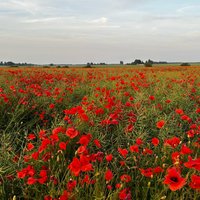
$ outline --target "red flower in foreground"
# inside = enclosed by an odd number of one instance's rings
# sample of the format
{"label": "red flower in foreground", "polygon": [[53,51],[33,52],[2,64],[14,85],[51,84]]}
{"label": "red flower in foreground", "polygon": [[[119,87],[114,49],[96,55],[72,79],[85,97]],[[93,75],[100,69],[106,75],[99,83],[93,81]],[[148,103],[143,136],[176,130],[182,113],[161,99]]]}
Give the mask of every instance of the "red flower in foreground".
{"label": "red flower in foreground", "polygon": [[163,120],[159,120],[161,121],[158,121],[156,125],[157,127],[157,128],[161,129],[165,124],[165,121]]}
{"label": "red flower in foreground", "polygon": [[134,145],[130,146],[130,150],[133,154],[133,152],[139,153],[139,149],[138,145]]}
{"label": "red flower in foreground", "polygon": [[149,95],[149,99],[153,101],[154,99],[155,101],[155,97],[151,95],[150,97]]}
{"label": "red flower in foreground", "polygon": [[119,192],[119,199],[122,200],[131,200],[132,199],[130,189],[128,188],[126,188],[122,190]]}
{"label": "red flower in foreground", "polygon": [[109,168],[105,173],[105,180],[108,181],[112,180],[113,176],[113,174],[111,170]]}
{"label": "red flower in foreground", "polygon": [[155,137],[151,139],[153,140],[151,141],[154,146],[158,146],[159,144],[159,139]]}
{"label": "red flower in foreground", "polygon": [[111,154],[107,155],[106,154],[106,158],[107,162],[109,162],[113,159],[113,155]]}
{"label": "red flower in foreground", "polygon": [[176,109],[175,112],[180,115],[183,115],[184,113],[185,112],[181,109]]}
{"label": "red flower in foreground", "polygon": [[194,189],[199,189],[200,191],[200,176],[194,175],[192,175],[191,178],[192,180],[190,184],[190,187]]}
{"label": "red flower in foreground", "polygon": [[36,183],[37,181],[38,180],[33,177],[29,177],[27,181],[28,186],[29,185],[32,185]]}
{"label": "red flower in foreground", "polygon": [[192,168],[197,170],[200,171],[200,158],[194,159],[194,160],[190,157],[189,156],[189,161],[184,163],[184,166],[188,168]]}
{"label": "red flower in foreground", "polygon": [[118,148],[118,151],[125,159],[128,153],[128,150],[126,149]]}
{"label": "red flower in foreground", "polygon": [[169,188],[173,191],[175,191],[181,189],[186,183],[186,179],[182,177],[181,176],[179,172],[178,172],[176,168],[170,168],[169,170],[168,168],[168,173],[165,177],[165,179],[163,183],[166,184],[168,184]]}
{"label": "red flower in foreground", "polygon": [[34,149],[34,145],[32,143],[28,143],[27,146],[27,150],[30,151],[33,149]]}
{"label": "red flower in foreground", "polygon": [[75,180],[70,180],[67,184],[67,190],[71,192],[76,186],[77,185],[77,181]]}
{"label": "red flower in foreground", "polygon": [[131,181],[131,176],[130,176],[126,174],[122,174],[124,175],[120,176],[120,180],[127,183]]}
{"label": "red flower in foreground", "polygon": [[79,133],[77,130],[71,127],[72,128],[68,128],[66,132],[66,135],[72,139],[76,137]]}
{"label": "red flower in foreground", "polygon": [[145,169],[140,169],[141,174],[146,177],[152,177],[153,175],[153,173],[152,168],[149,168]]}
{"label": "red flower in foreground", "polygon": [[78,158],[73,158],[73,160],[70,164],[69,167],[68,167],[75,176],[78,176],[81,171],[81,164]]}
{"label": "red flower in foreground", "polygon": [[66,148],[67,144],[64,142],[60,142],[59,144],[59,148],[62,150],[66,150]]}
{"label": "red flower in foreground", "polygon": [[193,152],[190,148],[185,145],[187,144],[183,144],[181,148],[181,149],[180,153],[183,154],[191,154]]}
{"label": "red flower in foreground", "polygon": [[166,139],[164,143],[164,145],[168,145],[172,147],[172,148],[176,148],[180,143],[180,138],[176,137],[175,137],[167,139]]}
{"label": "red flower in foreground", "polygon": [[69,165],[68,167],[72,173],[76,176],[78,176],[82,170],[82,172],[85,172],[93,170],[92,164],[88,161],[90,161],[88,157],[82,155],[81,157],[80,155],[80,161],[79,159],[75,157]]}
{"label": "red flower in foreground", "polygon": [[141,144],[142,146],[143,142],[141,138],[137,138],[136,140],[136,144],[140,146]]}

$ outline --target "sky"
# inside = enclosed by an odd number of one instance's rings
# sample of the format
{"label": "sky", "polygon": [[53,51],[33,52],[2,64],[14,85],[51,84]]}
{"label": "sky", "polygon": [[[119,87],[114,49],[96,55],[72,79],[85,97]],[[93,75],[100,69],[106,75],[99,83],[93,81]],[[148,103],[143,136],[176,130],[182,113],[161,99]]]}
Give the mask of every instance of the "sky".
{"label": "sky", "polygon": [[57,63],[69,64],[93,62],[118,63],[121,61],[127,62],[131,62],[137,59],[145,60],[150,59],[157,61],[174,61],[191,62],[200,61],[200,0],[98,0],[0,0],[0,61],[4,61],[23,62],[39,64]]}

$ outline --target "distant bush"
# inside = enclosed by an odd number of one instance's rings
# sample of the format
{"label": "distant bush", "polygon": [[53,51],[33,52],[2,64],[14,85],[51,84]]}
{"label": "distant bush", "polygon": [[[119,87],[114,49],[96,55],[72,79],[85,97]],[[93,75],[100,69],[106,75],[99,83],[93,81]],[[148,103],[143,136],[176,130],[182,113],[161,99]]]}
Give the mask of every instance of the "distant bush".
{"label": "distant bush", "polygon": [[93,68],[92,65],[94,64],[89,63],[88,62],[86,66],[83,66],[83,68]]}
{"label": "distant bush", "polygon": [[180,66],[192,66],[188,63],[181,63]]}
{"label": "distant bush", "polygon": [[43,66],[43,68],[50,68],[50,66]]}
{"label": "distant bush", "polygon": [[68,67],[70,66],[66,65],[61,68],[70,68]]}
{"label": "distant bush", "polygon": [[152,67],[154,65],[152,63],[148,62],[147,62],[143,65],[146,67]]}

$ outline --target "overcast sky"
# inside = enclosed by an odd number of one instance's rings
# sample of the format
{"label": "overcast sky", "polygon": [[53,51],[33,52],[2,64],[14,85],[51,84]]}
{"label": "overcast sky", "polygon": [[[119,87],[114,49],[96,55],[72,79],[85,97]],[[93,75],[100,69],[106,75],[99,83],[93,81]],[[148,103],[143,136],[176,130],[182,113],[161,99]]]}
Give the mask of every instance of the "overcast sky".
{"label": "overcast sky", "polygon": [[125,62],[130,62],[137,58],[144,60],[148,58],[159,61],[200,61],[200,0],[100,0],[0,0],[0,61],[28,62],[41,64],[50,63],[78,63],[95,62],[118,63],[121,59]]}

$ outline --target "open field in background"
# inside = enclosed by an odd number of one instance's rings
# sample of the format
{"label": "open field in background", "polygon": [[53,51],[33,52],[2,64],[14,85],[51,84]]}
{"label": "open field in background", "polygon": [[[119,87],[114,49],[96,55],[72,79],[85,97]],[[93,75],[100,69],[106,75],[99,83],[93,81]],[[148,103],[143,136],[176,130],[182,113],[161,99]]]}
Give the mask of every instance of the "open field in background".
{"label": "open field in background", "polygon": [[182,67],[173,65],[164,67],[157,66],[149,68],[128,66],[117,67],[105,65],[106,68],[93,68],[89,69],[79,68],[38,68],[34,67],[26,68],[0,68],[0,199],[30,199],[59,200],[74,199],[89,200],[93,199],[104,200],[129,200],[134,199],[143,200],[159,200],[163,199],[172,200],[196,200],[200,198],[200,99],[200,70],[199,66]]}
{"label": "open field in background", "polygon": [[[56,64],[52,66],[48,65],[50,64],[42,65],[36,65],[30,66],[32,65],[26,66],[22,66],[15,64],[17,65],[11,66],[0,66],[0,68],[10,68],[8,67],[15,68],[49,68],[66,68],[67,65],[70,68],[82,68],[86,66],[88,64]],[[143,68],[144,66],[144,64],[133,65],[129,64],[130,65],[124,64],[125,65],[115,64],[107,64],[105,65],[95,64],[91,66],[94,68],[134,68],[138,69],[139,68]],[[158,64],[153,64],[153,67],[183,67],[179,65],[183,64],[181,63],[176,62],[176,63]],[[200,63],[198,62],[190,62],[192,63],[187,63],[191,66],[195,67],[199,66],[200,68]]]}

